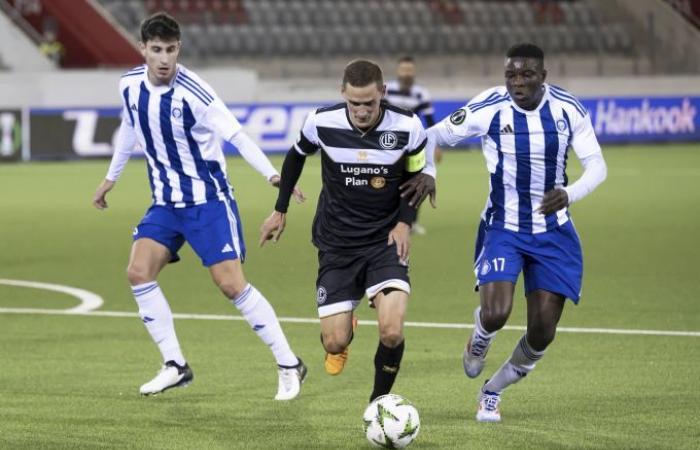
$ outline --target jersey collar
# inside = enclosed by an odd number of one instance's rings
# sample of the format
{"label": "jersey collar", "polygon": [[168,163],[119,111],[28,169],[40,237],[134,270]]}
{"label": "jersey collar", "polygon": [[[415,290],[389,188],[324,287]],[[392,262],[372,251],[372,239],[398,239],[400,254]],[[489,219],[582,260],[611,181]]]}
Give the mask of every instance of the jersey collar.
{"label": "jersey collar", "polygon": [[180,64],[177,64],[175,72],[168,85],[164,85],[158,86],[152,84],[148,77],[148,68],[146,65],[146,71],[144,74],[144,82],[148,90],[154,93],[162,94],[170,91],[174,86],[179,73],[181,68]]}

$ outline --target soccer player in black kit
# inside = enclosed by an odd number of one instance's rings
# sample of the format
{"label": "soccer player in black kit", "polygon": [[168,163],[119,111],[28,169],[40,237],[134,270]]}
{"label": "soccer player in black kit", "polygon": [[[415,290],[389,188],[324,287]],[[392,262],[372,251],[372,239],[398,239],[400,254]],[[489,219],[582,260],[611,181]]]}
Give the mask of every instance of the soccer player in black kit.
{"label": "soccer player in black kit", "polygon": [[348,356],[348,348],[353,336],[354,321],[353,312],[365,295],[376,310],[380,336],[375,358],[375,381],[370,399],[389,393],[397,375],[404,350],[403,324],[410,291],[408,260],[410,244],[410,229],[417,211],[406,197],[402,199],[400,186],[410,179],[415,182],[417,177],[434,177],[432,157],[425,131],[418,117],[412,112],[390,105],[384,101],[385,87],[381,69],[371,61],[355,60],[345,67],[341,91],[345,101],[336,105],[318,109],[307,116],[297,141],[287,154],[282,169],[279,195],[274,210],[261,227],[261,245],[268,240],[277,241],[284,228],[290,196],[303,168],[306,157],[321,150],[322,166],[322,188],[312,229],[312,240],[318,251],[319,267],[316,285],[322,344],[326,351],[325,369],[330,375],[337,375],[342,371]]}

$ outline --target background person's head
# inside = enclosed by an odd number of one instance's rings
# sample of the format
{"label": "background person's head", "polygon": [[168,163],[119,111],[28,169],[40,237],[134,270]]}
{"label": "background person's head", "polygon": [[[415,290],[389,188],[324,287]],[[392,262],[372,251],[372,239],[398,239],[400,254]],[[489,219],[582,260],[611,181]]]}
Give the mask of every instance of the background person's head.
{"label": "background person's head", "polygon": [[413,85],[415,81],[416,71],[416,66],[414,58],[410,56],[405,56],[398,60],[397,73],[397,78],[401,90],[406,91],[410,90]]}

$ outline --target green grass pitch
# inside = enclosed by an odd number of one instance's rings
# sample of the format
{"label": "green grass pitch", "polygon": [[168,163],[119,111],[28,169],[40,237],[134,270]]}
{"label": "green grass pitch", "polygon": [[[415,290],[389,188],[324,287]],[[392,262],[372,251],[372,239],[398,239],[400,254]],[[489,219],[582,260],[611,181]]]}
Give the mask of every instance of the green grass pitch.
{"label": "green grass pitch", "polygon": [[[376,326],[359,327],[345,372],[336,378],[325,375],[317,324],[282,323],[293,348],[308,363],[310,373],[300,398],[290,403],[275,403],[276,370],[270,353],[243,321],[177,320],[176,325],[182,346],[195,373],[194,385],[152,398],[138,397],[138,386],[153,376],[159,367],[159,354],[137,318],[0,313],[0,448],[152,448],[159,449],[300,448],[367,448],[360,421],[371,387],[377,335]],[[394,391],[412,400],[421,414],[422,428],[413,448],[511,449],[608,448],[697,448],[700,436],[700,337],[560,332],[534,373],[504,393],[501,424],[475,423],[476,394],[483,381],[507,358],[522,332],[504,329],[494,341],[483,377],[469,381],[461,370],[461,354],[468,329],[406,328],[406,354]],[[605,148],[609,178],[595,193],[571,209],[584,246],[584,295],[579,306],[566,305],[561,327],[700,331],[698,256],[700,249],[700,144]],[[92,193],[107,169],[107,161],[0,165],[0,278],[55,283],[89,290],[105,298],[101,310],[136,312],[124,273],[134,228],[150,201],[143,160],[132,160],[109,200],[110,208],[102,213],[91,207]],[[487,174],[480,152],[448,152],[439,168],[438,208],[420,211],[429,234],[413,238],[411,272],[413,291],[407,320],[419,322],[469,323],[478,298],[472,291],[471,262],[476,225],[487,194]],[[277,192],[239,158],[229,160],[229,171],[241,210],[248,247],[245,275],[272,301],[280,317],[315,317],[316,252],[310,243],[310,224],[320,183],[319,158],[311,158],[300,181],[310,201],[291,207],[287,229],[279,244],[258,248],[258,228],[271,209]],[[159,280],[175,312],[234,316],[239,314],[218,292],[194,254],[187,248],[180,263],[167,267]],[[0,284],[0,308],[71,308],[77,301],[65,294]],[[510,325],[523,325],[525,305],[520,284]],[[569,176],[576,180],[581,170],[572,154]],[[365,303],[357,310],[361,319],[375,318]]]}

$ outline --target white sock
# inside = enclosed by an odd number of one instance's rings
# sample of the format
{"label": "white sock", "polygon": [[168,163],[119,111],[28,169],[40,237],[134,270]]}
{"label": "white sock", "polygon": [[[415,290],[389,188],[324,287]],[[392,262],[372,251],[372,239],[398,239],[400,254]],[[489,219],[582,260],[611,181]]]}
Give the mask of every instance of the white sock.
{"label": "white sock", "polygon": [[474,313],[475,326],[472,335],[471,342],[472,353],[479,356],[485,350],[496,335],[497,331],[490,333],[485,330],[481,322],[480,313],[481,309],[479,306]]}
{"label": "white sock", "polygon": [[164,362],[170,361],[174,361],[179,365],[184,365],[186,362],[179,345],[175,332],[172,314],[169,305],[160,288],[157,282],[153,281],[148,283],[132,286],[132,291],[135,299],[139,307],[139,314],[153,340],[158,346],[163,358]]}
{"label": "white sock", "polygon": [[540,352],[534,350],[528,343],[524,334],[516,346],[511,357],[484,386],[483,390],[497,393],[501,393],[506,387],[519,381],[526,376],[529,372],[533,370],[536,364],[544,354],[544,351]]}
{"label": "white sock", "polygon": [[296,356],[291,350],[286,338],[282,330],[273,308],[263,295],[252,285],[248,284],[241,294],[237,297],[231,300],[263,342],[269,346],[279,366],[291,367],[296,366],[299,362]]}

